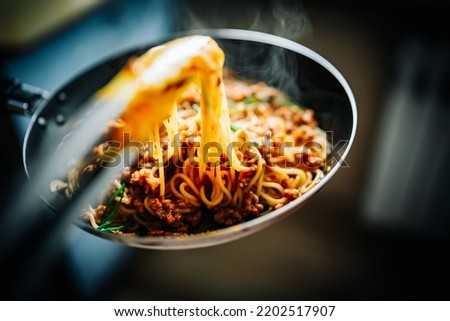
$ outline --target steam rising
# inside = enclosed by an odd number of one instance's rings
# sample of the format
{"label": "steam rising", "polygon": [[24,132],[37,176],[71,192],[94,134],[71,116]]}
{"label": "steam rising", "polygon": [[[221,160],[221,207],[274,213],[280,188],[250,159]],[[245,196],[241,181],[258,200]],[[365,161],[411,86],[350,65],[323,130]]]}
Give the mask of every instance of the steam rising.
{"label": "steam rising", "polygon": [[249,1],[226,1],[222,0],[213,2],[200,0],[194,1],[187,1],[186,12],[182,14],[185,18],[181,23],[181,28],[186,30],[197,29],[225,28],[244,29],[265,32],[277,35],[297,42],[312,35],[312,29],[310,20],[300,3],[297,1],[275,1],[271,0]]}
{"label": "steam rising", "polygon": [[306,14],[302,8],[298,5],[292,6],[292,2],[290,6],[282,2],[275,1],[272,10],[275,22],[273,33],[280,36],[296,41],[300,41],[302,38],[306,37],[311,36],[312,32],[311,22]]}
{"label": "steam rising", "polygon": [[[272,34],[298,42],[312,35],[312,29],[310,20],[303,8],[297,1],[274,1],[270,0],[254,1],[216,1],[213,6],[210,2],[201,0],[187,1],[186,11],[183,16],[187,17],[181,22],[181,28],[185,30],[208,29],[227,28],[253,30]],[[297,84],[297,77],[299,72],[297,59],[283,49],[275,47],[259,46],[255,43],[241,44],[234,46],[227,43],[224,49],[226,53],[226,67],[230,67],[237,72],[239,77],[255,80],[261,80],[284,91],[295,100],[299,100],[301,93]]]}

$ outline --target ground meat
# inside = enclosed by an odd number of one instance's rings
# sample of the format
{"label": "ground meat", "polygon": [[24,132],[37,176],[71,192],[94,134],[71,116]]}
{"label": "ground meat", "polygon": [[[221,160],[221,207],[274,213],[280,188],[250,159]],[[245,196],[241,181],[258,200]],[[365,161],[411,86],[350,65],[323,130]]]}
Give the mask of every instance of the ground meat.
{"label": "ground meat", "polygon": [[295,146],[301,146],[308,142],[310,142],[314,140],[315,134],[311,127],[306,125],[301,125],[292,132],[292,135],[294,139],[294,142]]}
{"label": "ground meat", "polygon": [[297,189],[285,189],[283,193],[283,196],[287,198],[288,202],[292,201],[293,200],[298,198],[300,194],[299,190]]}
{"label": "ground meat", "polygon": [[259,202],[259,197],[253,192],[249,190],[244,197],[245,200],[242,209],[219,209],[214,216],[215,221],[220,224],[228,226],[241,223],[244,221],[260,216],[260,213],[264,210],[264,206]]}
{"label": "ground meat", "polygon": [[139,198],[135,198],[137,199],[133,199],[132,203],[134,207],[138,212],[138,213],[142,213],[141,214],[145,212],[145,207],[144,202]]}
{"label": "ground meat", "polygon": [[197,226],[200,222],[202,216],[202,212],[200,209],[196,211],[191,213],[183,214],[183,218],[185,222],[186,222],[191,226]]}
{"label": "ground meat", "polygon": [[178,212],[177,209],[180,210],[192,207],[188,203],[183,200],[174,201],[170,199],[165,199],[161,201],[159,198],[150,198],[147,205],[151,209],[150,214],[160,220],[161,222],[180,233],[187,233],[189,227],[195,226],[199,224],[201,217],[201,209],[193,213],[186,213]]}
{"label": "ground meat", "polygon": [[174,211],[174,204],[172,200],[166,199],[161,202],[158,198],[153,198],[148,200],[148,205],[152,211],[149,213],[171,226],[176,226],[177,221],[181,221],[181,215],[177,215]]}
{"label": "ground meat", "polygon": [[243,216],[245,219],[249,218],[253,218],[259,216],[259,213],[264,209],[263,205],[259,203],[259,198],[256,194],[251,191],[250,191],[246,194],[245,199],[243,212]]}
{"label": "ground meat", "polygon": [[236,81],[229,82],[225,79],[225,85],[227,98],[232,100],[235,101],[241,101],[252,94],[253,90],[243,82],[234,82]]}
{"label": "ground meat", "polygon": [[218,223],[222,225],[229,226],[237,224],[243,222],[243,217],[239,210],[229,209],[222,209],[217,212],[214,216],[214,220]]}

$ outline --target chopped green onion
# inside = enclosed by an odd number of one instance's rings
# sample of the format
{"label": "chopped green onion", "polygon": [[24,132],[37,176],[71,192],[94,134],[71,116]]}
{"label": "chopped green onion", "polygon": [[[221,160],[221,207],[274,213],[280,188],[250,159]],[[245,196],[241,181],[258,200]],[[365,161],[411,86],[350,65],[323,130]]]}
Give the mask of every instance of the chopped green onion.
{"label": "chopped green onion", "polygon": [[101,224],[97,229],[99,228],[106,223],[114,216],[118,209],[122,200],[124,194],[125,188],[125,183],[123,183],[111,197],[108,201],[104,210],[103,213],[107,213],[107,210],[110,208],[114,201],[116,197],[120,194],[120,198],[119,202],[116,203],[115,206],[111,212],[106,218],[102,218],[101,223]]}
{"label": "chopped green onion", "polygon": [[200,112],[200,108],[199,105],[195,104],[192,104],[192,108],[197,112],[195,113],[199,113]]}
{"label": "chopped green onion", "polygon": [[111,221],[107,221],[97,227],[96,229],[98,230],[102,230],[108,227],[108,226],[112,224],[112,222]]}
{"label": "chopped green onion", "polygon": [[103,232],[109,233],[113,233],[113,231],[118,231],[123,229],[127,226],[125,225],[121,225],[116,227],[111,227],[100,230]]}
{"label": "chopped green onion", "polygon": [[230,129],[234,132],[235,132],[241,128],[233,124],[230,124]]}
{"label": "chopped green onion", "polygon": [[244,104],[249,104],[257,101],[257,99],[255,95],[249,95],[251,96],[247,96],[243,101]]}

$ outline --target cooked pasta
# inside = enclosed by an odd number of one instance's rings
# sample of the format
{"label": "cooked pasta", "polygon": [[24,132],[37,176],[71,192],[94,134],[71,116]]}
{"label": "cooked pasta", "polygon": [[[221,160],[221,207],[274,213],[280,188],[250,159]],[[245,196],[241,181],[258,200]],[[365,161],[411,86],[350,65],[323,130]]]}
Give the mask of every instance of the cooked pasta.
{"label": "cooked pasta", "polygon": [[[110,125],[110,139],[93,148],[95,161],[87,166],[100,166],[103,159],[112,155],[112,141],[124,142],[123,136],[128,134],[139,145],[139,155],[132,164],[125,164],[121,176],[117,177],[104,198],[95,208],[89,207],[83,214],[94,228],[105,232],[140,236],[175,235],[193,233],[203,221],[214,221],[217,227],[235,225],[263,215],[279,208],[304,194],[320,181],[326,168],[327,147],[325,132],[319,128],[313,111],[294,104],[280,91],[261,82],[239,80],[223,68],[224,54],[211,38],[198,36],[183,38],[159,47],[130,63],[112,82],[99,92],[99,97],[110,100],[118,91],[127,107],[120,118]],[[187,45],[195,48],[186,53],[178,54]],[[133,79],[139,79],[140,83],[134,86]],[[170,66],[165,69],[159,64]]]}

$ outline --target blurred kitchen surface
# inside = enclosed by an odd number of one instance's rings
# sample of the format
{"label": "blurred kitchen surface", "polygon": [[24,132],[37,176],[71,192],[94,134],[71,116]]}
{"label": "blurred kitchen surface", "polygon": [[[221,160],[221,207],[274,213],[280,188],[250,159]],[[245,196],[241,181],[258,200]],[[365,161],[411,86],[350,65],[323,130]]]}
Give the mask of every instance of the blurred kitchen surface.
{"label": "blurred kitchen surface", "polygon": [[[330,1],[162,1],[80,1],[84,5],[70,7],[73,1],[0,1],[2,63],[0,69],[2,78],[13,77],[52,92],[86,68],[121,50],[151,42],[174,31],[189,29],[226,27],[258,30],[277,34],[306,45],[325,57],[341,71],[353,90],[358,104],[359,118],[357,137],[344,167],[319,194],[298,212],[280,223],[247,238],[215,247],[181,251],[155,251],[129,248],[97,238],[69,226],[51,263],[35,271],[24,246],[12,261],[4,265],[2,299],[209,300],[346,300],[450,300],[450,264],[447,258],[450,248],[449,171],[445,169],[450,159],[450,78],[450,48],[446,25],[450,6],[440,1],[341,1],[337,3]],[[6,158],[2,161],[1,182],[2,205],[20,192],[20,188],[11,189],[12,184],[23,178],[20,145],[28,120],[26,116],[7,116],[2,110],[0,132]],[[30,265],[26,285],[18,279],[21,262]],[[32,216],[48,211],[43,205]],[[2,246],[15,246],[2,239]],[[1,210],[0,219],[9,214]]]}

